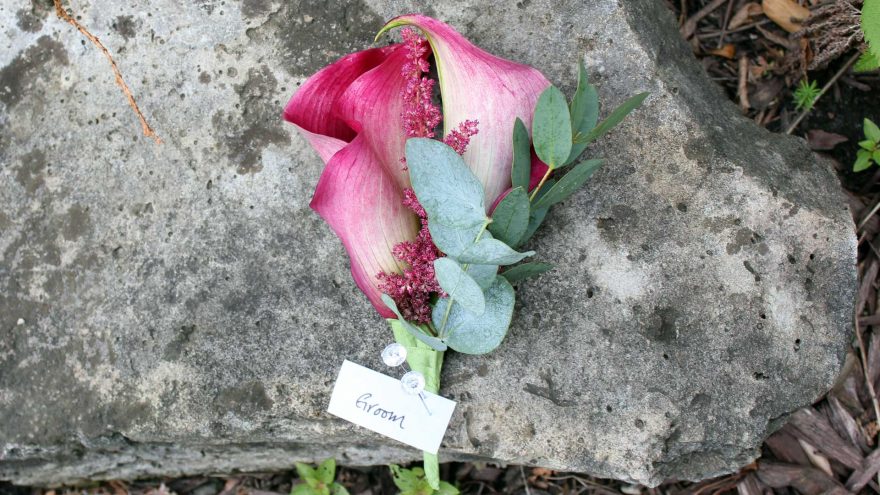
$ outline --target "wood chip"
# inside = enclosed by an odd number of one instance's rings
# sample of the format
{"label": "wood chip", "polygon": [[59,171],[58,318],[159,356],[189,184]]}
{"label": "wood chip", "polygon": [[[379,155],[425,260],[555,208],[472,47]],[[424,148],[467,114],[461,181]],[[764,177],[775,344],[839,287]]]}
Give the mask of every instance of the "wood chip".
{"label": "wood chip", "polygon": [[739,58],[738,70],[739,68],[738,86],[737,93],[738,91],[739,106],[743,113],[747,113],[751,105],[749,98],[748,89],[749,60],[745,55]]}
{"label": "wood chip", "polygon": [[763,495],[762,485],[755,474],[751,473],[743,478],[737,485],[737,489],[738,495]]}
{"label": "wood chip", "polygon": [[742,6],[731,18],[726,29],[733,30],[746,24],[751,21],[753,17],[763,14],[763,10],[760,4],[753,2],[749,2]]}
{"label": "wood chip", "polygon": [[726,2],[731,0],[713,0],[710,3],[691,16],[682,26],[680,30],[682,35],[686,39],[690,39],[696,30],[698,22]]}
{"label": "wood chip", "polygon": [[796,464],[809,465],[810,462],[794,435],[791,433],[792,429],[791,425],[786,425],[767,439],[764,443],[776,458],[787,463]]}
{"label": "wood chip", "polygon": [[[880,314],[874,314],[868,316],[860,317],[859,320],[860,325],[863,327],[880,325]],[[869,355],[869,363],[871,359]]]}
{"label": "wood chip", "polygon": [[827,397],[827,406],[831,421],[832,426],[838,433],[841,437],[846,438],[855,446],[864,453],[868,453],[868,443],[863,431],[859,427],[853,416],[839,400],[833,395],[829,394]]}
{"label": "wood chip", "polygon": [[799,438],[798,442],[804,451],[813,466],[819,469],[827,475],[833,478],[834,474],[829,460],[825,457],[814,447],[807,442]]}
{"label": "wood chip", "polygon": [[827,132],[820,129],[812,129],[807,132],[807,140],[809,145],[812,150],[831,150],[839,144],[848,141],[848,138],[839,134]]}
{"label": "wood chip", "polygon": [[827,456],[852,469],[857,469],[861,467],[863,457],[859,451],[851,444],[844,441],[834,430],[825,418],[815,410],[810,407],[793,412],[790,424],[793,428],[794,434],[800,439],[805,440]]}
{"label": "wood chip", "polygon": [[864,310],[865,306],[873,291],[873,285],[880,269],[880,264],[876,258],[872,258],[869,266],[862,276],[862,281],[859,289],[857,301],[856,315],[861,315]]}
{"label": "wood chip", "polygon": [[794,49],[798,47],[798,42],[790,40],[786,37],[778,35],[770,30],[761,28],[760,26],[756,26],[756,30],[760,32],[764,38],[788,50]]}
{"label": "wood chip", "polygon": [[791,487],[805,495],[845,495],[849,493],[843,485],[825,475],[822,471],[810,467],[767,461],[759,461],[757,475],[763,483],[773,488]]}
{"label": "wood chip", "polygon": [[729,42],[720,48],[711,50],[707,53],[711,55],[719,56],[728,59],[734,59],[736,53],[736,49],[734,45]]}
{"label": "wood chip", "polygon": [[763,12],[778,25],[787,31],[791,33],[795,32],[801,29],[803,21],[809,16],[810,10],[798,4],[791,0],[762,0],[762,6]]}
{"label": "wood chip", "polygon": [[867,345],[867,372],[872,384],[876,385],[880,376],[880,334],[871,332],[870,341]]}
{"label": "wood chip", "polygon": [[871,481],[873,477],[880,469],[880,449],[877,449],[864,459],[862,467],[856,470],[851,474],[846,483],[846,487],[853,492],[858,492],[862,490],[866,484]]}

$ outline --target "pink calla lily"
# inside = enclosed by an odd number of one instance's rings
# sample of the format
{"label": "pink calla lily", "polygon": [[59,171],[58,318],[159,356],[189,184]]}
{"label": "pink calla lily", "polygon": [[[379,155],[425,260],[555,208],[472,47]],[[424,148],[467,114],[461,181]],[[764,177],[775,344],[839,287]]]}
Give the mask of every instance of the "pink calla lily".
{"label": "pink calla lily", "polygon": [[410,25],[420,29],[428,39],[435,57],[443,106],[444,127],[446,135],[460,122],[470,119],[480,121],[479,133],[472,138],[470,145],[463,156],[464,160],[485,187],[485,205],[490,206],[498,196],[510,186],[510,174],[513,154],[512,139],[513,124],[518,116],[530,130],[534,108],[540,93],[551,84],[539,71],[531,67],[497,57],[477,47],[447,24],[423,15],[411,14],[394,18],[385,25],[380,33],[395,27]]}
{"label": "pink calla lily", "polygon": [[[351,270],[356,283],[383,317],[394,318],[393,314],[381,301],[380,274],[402,273],[408,266],[394,256],[394,248],[404,242],[417,240],[420,228],[419,216],[404,205],[404,191],[411,185],[403,163],[405,142],[403,93],[408,80],[401,74],[408,54],[406,45],[398,44],[347,55],[309,78],[291,99],[284,111],[284,119],[294,124],[315,149],[326,165],[310,205],[331,227],[343,243],[351,259]],[[488,205],[510,186],[513,123],[518,116],[529,127],[537,97],[550,83],[536,69],[499,58],[479,49],[446,24],[421,15],[408,15],[392,19],[381,31],[408,24],[420,29],[428,39],[438,67],[446,134],[462,123],[478,124],[478,130],[462,157],[484,186]]]}
{"label": "pink calla lily", "polygon": [[[376,274],[400,272],[404,267],[392,254],[393,246],[416,237],[419,228],[417,216],[403,206],[402,169],[398,158],[396,164],[389,163],[389,152],[381,147],[383,135],[390,139],[398,135],[400,151],[397,156],[402,156],[403,142],[402,132],[392,133],[371,132],[380,128],[371,118],[368,107],[358,104],[358,98],[365,98],[361,93],[377,79],[388,80],[390,75],[399,75],[400,46],[362,51],[346,56],[315,74],[304,83],[285,108],[284,119],[294,124],[316,150],[326,164],[310,205],[327,222],[342,241],[351,259],[351,272],[356,283],[383,317],[393,318],[394,314],[382,303],[376,280]],[[375,89],[366,95],[390,125],[400,128],[399,91],[379,91]]]}

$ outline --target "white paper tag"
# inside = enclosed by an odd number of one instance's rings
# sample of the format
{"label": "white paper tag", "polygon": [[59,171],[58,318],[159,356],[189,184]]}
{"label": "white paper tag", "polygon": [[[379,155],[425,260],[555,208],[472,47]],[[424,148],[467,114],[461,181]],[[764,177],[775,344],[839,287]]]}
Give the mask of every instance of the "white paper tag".
{"label": "white paper tag", "polygon": [[328,408],[329,413],[378,433],[427,452],[436,454],[449,423],[456,402],[426,391],[424,393],[424,405],[418,395],[409,395],[403,390],[399,380],[346,360],[342,365],[334,387]]}

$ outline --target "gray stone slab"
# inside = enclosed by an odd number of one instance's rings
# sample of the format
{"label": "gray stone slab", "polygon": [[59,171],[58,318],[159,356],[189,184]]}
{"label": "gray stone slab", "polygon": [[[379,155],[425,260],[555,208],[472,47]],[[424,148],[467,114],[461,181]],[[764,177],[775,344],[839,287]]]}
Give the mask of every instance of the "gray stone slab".
{"label": "gray stone slab", "polygon": [[59,483],[90,479],[290,468],[294,460],[335,456],[342,464],[375,464],[419,458],[418,452],[332,418],[324,411],[337,369],[344,358],[382,370],[378,356],[391,334],[350,280],[343,248],[307,205],[322,163],[280,115],[283,104],[305,77],[347,52],[367,47],[385,18],[416,10],[444,19],[491,52],[536,66],[570,92],[577,57],[583,56],[608,109],[639,90],[653,93],[643,108],[593,150],[610,161],[587,189],[556,209],[532,246],[558,270],[521,288],[513,330],[499,351],[483,357],[450,355],[443,376],[443,393],[459,402],[442,451],[442,459],[480,459],[532,464],[655,485],[668,476],[694,480],[734,470],[757,456],[759,443],[791,411],[819,397],[836,378],[850,335],[856,277],[854,230],[834,173],[797,139],[767,133],[741,117],[706,77],[678,36],[671,16],[658,0],[548,0],[431,2],[246,0],[146,1],[77,0],[72,3],[82,21],[107,44],[164,145],[144,139],[101,54],[44,5],[0,0],[0,457],[0,478],[20,483]]}

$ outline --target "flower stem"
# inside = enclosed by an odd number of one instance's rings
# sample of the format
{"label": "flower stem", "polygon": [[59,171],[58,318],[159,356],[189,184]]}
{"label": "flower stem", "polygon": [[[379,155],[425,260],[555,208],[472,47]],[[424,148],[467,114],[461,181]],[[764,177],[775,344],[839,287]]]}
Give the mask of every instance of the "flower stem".
{"label": "flower stem", "polygon": [[533,201],[538,192],[547,180],[554,169],[549,167],[546,172],[536,187],[532,192],[529,198],[530,201]]}

